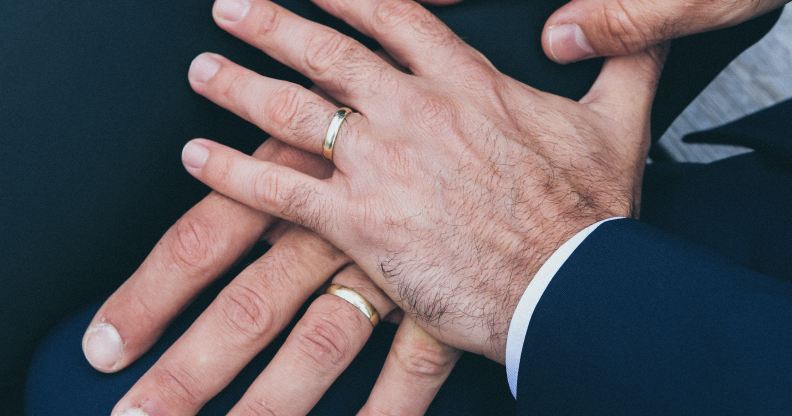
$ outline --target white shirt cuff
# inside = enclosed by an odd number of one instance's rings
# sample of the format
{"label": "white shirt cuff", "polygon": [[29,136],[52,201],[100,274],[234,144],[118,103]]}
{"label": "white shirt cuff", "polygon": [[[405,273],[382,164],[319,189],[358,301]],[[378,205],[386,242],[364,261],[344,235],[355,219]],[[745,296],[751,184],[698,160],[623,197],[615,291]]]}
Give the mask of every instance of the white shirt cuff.
{"label": "white shirt cuff", "polygon": [[595,230],[602,224],[609,221],[622,218],[616,217],[607,219],[591,225],[579,232],[558,248],[548,259],[538,271],[527,287],[515,310],[508,330],[505,361],[508,383],[513,396],[517,398],[517,384],[523,345],[532,316],[542,296],[552,279],[581,243]]}

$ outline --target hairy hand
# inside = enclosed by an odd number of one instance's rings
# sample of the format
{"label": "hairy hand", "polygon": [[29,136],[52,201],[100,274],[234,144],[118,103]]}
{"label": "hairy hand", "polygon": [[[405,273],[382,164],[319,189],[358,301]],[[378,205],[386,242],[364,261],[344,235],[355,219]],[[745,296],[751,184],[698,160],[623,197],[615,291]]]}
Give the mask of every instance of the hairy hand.
{"label": "hairy hand", "polygon": [[[329,179],[317,179],[276,163],[260,161],[209,140],[197,139],[186,145],[182,159],[189,172],[218,191],[251,206],[313,229],[349,255],[387,294],[429,332],[450,345],[503,361],[507,328],[518,299],[541,264],[560,244],[588,225],[608,217],[634,215],[648,143],[649,112],[662,60],[655,51],[608,61],[590,93],[579,102],[544,93],[505,76],[422,7],[409,0],[366,1],[314,0],[317,4],[378,41],[410,74],[400,72],[353,39],[294,14],[267,0],[252,0],[243,7],[227,8],[225,2],[217,2],[215,12],[219,26],[307,76],[337,101],[356,109],[343,126],[335,152],[335,171]],[[302,87],[255,74],[215,54],[205,54],[197,58],[190,76],[195,90],[292,145],[316,154],[322,152],[322,139],[337,106]]]}
{"label": "hairy hand", "polygon": [[679,37],[735,25],[782,6],[790,0],[623,0],[619,1],[605,0],[573,0],[553,14],[546,23],[542,40],[544,49],[548,57],[559,63],[567,63],[597,56],[610,56],[631,54]]}

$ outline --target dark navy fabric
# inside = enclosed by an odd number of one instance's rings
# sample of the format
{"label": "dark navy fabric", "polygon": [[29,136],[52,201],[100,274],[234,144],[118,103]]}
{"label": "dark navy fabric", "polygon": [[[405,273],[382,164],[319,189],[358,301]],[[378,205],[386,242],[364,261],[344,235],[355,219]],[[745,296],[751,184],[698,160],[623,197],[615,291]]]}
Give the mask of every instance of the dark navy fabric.
{"label": "dark navy fabric", "polygon": [[645,190],[646,221],[658,227],[628,219],[605,223],[585,240],[553,279],[535,311],[524,344],[518,384],[518,414],[538,415],[594,414],[620,415],[689,414],[792,415],[792,330],[792,223],[789,216],[792,205],[792,158],[785,156],[792,134],[785,126],[792,114],[792,101],[715,130],[721,137],[741,137],[742,145],[756,145],[757,152],[708,165],[660,165],[649,168]]}
{"label": "dark navy fabric", "polygon": [[[179,161],[180,148],[191,137],[209,137],[249,152],[267,136],[247,123],[191,92],[185,78],[190,59],[205,50],[218,52],[265,75],[306,83],[301,77],[215,27],[211,20],[211,1],[107,1],[75,0],[66,2],[33,0],[0,2],[0,136],[3,161],[0,165],[0,249],[3,289],[0,294],[0,414],[20,414],[24,375],[36,345],[56,323],[105,297],[132,273],[169,225],[206,193],[206,189],[185,173]],[[514,0],[466,0],[458,6],[434,9],[444,21],[509,75],[538,88],[572,98],[583,95],[597,75],[601,61],[565,66],[554,65],[542,54],[539,35],[546,18],[567,0],[534,1]],[[679,40],[671,50],[653,114],[653,131],[655,139],[728,62],[766,33],[778,17],[776,12],[735,28]],[[115,377],[89,373],[77,350],[87,311],[56,329],[43,345],[31,374],[49,374],[29,384],[38,405],[52,404],[43,414],[69,412],[62,406],[71,403],[78,413],[78,402],[93,391],[116,396],[144,366]],[[304,0],[279,1],[300,14],[354,33]],[[465,395],[477,386],[452,381],[453,390]],[[85,395],[73,395],[78,386]]]}
{"label": "dark navy fabric", "polygon": [[791,104],[787,101],[777,104],[763,111],[758,112],[736,121],[720,127],[690,135],[685,138],[685,142],[700,143],[731,144],[756,149],[766,156],[774,159],[778,162],[787,164],[792,163],[792,140],[788,137],[792,132],[792,113],[790,109]]}

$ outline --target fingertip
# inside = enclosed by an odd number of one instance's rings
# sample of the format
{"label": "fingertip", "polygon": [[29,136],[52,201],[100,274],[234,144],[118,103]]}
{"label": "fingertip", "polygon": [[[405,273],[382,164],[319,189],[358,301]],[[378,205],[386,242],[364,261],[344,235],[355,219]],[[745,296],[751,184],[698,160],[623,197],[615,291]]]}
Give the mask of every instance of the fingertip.
{"label": "fingertip", "polygon": [[199,172],[202,169],[209,157],[209,149],[207,145],[210,141],[203,139],[193,139],[184,146],[181,156],[182,162],[185,167],[189,172],[194,174]]}
{"label": "fingertip", "polygon": [[421,0],[422,3],[425,3],[430,5],[439,6],[445,6],[457,4],[461,2],[463,0]]}
{"label": "fingertip", "polygon": [[550,31],[552,24],[548,21],[543,29],[541,37],[541,45],[544,52],[548,59],[554,62],[559,63],[551,47],[550,38]]}
{"label": "fingertip", "polygon": [[188,79],[191,85],[194,89],[198,89],[212,79],[221,68],[220,56],[216,54],[208,52],[204,52],[194,58],[190,65],[188,72]]}
{"label": "fingertip", "polygon": [[597,9],[597,2],[590,0],[576,0],[568,3],[554,12],[546,22],[542,34],[542,47],[548,58],[559,64],[567,64],[592,58],[602,55],[597,53],[585,31],[590,29],[593,11]]}
{"label": "fingertip", "polygon": [[121,367],[121,363],[124,351],[124,342],[119,332],[116,327],[109,323],[105,322],[91,325],[86,332],[82,341],[82,347],[85,358],[94,369],[106,373],[112,373],[118,371]]}
{"label": "fingertip", "polygon": [[129,408],[119,412],[112,413],[113,416],[150,416],[145,411],[139,408]]}
{"label": "fingertip", "polygon": [[578,24],[572,23],[566,23],[562,24],[549,26],[544,31],[542,44],[545,52],[550,59],[559,64],[567,64],[583,60],[594,57],[596,54],[584,31]]}
{"label": "fingertip", "polygon": [[232,24],[242,20],[248,13],[251,8],[251,4],[250,0],[216,0],[212,10],[213,16],[218,23],[222,22]]}

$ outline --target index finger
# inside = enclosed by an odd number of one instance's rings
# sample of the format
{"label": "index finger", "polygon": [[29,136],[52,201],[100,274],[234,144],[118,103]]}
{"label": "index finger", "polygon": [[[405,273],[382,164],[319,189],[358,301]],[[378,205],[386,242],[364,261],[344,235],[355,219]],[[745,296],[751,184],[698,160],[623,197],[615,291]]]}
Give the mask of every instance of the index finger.
{"label": "index finger", "polygon": [[[115,372],[127,366],[150,348],[171,320],[207,285],[233,264],[249,248],[276,219],[217,193],[212,193],[190,210],[169,229],[136,271],[104,304],[96,314],[83,338],[83,351],[90,364],[101,372]],[[299,168],[320,176],[325,174],[328,166],[319,158],[297,150],[272,139],[265,142],[254,155],[259,158],[272,160]]]}

